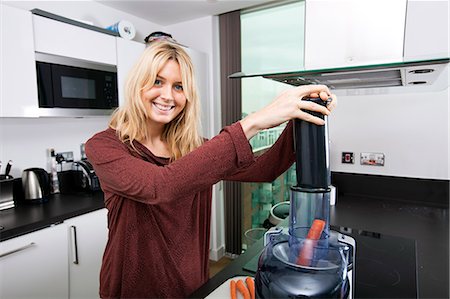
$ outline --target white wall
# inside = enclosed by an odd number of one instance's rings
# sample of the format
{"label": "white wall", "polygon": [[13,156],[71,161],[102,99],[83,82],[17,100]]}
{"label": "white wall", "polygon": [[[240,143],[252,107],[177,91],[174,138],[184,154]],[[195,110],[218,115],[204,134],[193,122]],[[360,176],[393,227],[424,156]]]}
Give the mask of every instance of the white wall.
{"label": "white wall", "polygon": [[[450,179],[449,166],[449,138],[450,134],[449,121],[449,90],[447,82],[447,88],[438,91],[418,92],[403,88],[401,93],[384,93],[372,95],[347,95],[341,94],[338,98],[338,106],[330,118],[330,159],[332,171],[382,175],[434,179]],[[384,167],[376,166],[360,165],[360,152],[385,153],[385,163]],[[355,156],[355,164],[341,164],[341,152],[353,152]],[[444,73],[443,80],[448,80]]]}
{"label": "white wall", "polygon": [[109,117],[99,117],[97,118],[57,118],[0,118],[0,136],[1,144],[0,159],[5,165],[7,160],[13,160],[13,166],[10,173],[15,177],[20,177],[23,169],[34,167],[39,167],[46,168],[46,148],[54,148],[56,152],[73,151],[75,160],[80,160],[80,144],[83,143],[96,132],[106,129],[108,123]]}

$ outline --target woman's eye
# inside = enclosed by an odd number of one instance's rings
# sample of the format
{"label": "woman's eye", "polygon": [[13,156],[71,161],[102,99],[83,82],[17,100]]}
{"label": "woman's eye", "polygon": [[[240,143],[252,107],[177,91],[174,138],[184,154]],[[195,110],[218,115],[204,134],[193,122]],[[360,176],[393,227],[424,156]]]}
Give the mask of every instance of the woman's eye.
{"label": "woman's eye", "polygon": [[175,87],[174,88],[178,91],[182,91],[183,90],[183,86],[181,85],[175,85]]}
{"label": "woman's eye", "polygon": [[156,79],[154,83],[154,85],[161,85],[162,81],[161,83],[161,80]]}

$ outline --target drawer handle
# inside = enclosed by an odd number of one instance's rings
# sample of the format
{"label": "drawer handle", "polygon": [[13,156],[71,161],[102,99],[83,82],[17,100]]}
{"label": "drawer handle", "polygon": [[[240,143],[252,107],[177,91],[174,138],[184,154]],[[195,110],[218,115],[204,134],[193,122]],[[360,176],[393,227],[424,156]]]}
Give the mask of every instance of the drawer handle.
{"label": "drawer handle", "polygon": [[72,226],[70,227],[71,231],[71,237],[72,255],[72,260],[73,264],[79,264],[78,258],[77,243],[76,226]]}
{"label": "drawer handle", "polygon": [[10,255],[14,253],[22,251],[27,249],[30,248],[36,244],[33,242],[30,243],[30,244],[20,247],[16,249],[14,249],[10,251],[6,252],[2,254],[0,254],[0,258],[2,258],[6,256]]}

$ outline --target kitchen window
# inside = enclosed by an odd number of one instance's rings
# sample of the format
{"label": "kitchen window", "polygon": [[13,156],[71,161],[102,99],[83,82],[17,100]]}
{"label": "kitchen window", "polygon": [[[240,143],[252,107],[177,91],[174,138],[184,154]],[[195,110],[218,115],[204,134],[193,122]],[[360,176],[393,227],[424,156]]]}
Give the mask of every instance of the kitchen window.
{"label": "kitchen window", "polygon": [[[258,73],[268,73],[282,71],[293,71],[303,66],[304,52],[304,27],[305,1],[292,1],[287,4],[243,11],[241,13],[241,62],[242,72],[247,74]],[[280,202],[289,200],[289,187],[295,184],[295,165],[271,183],[241,183],[242,197],[242,246],[244,250],[266,231],[263,228],[273,205]],[[260,109],[267,105],[282,91],[290,87],[289,85],[259,77],[241,78],[242,108],[242,117]],[[262,131],[250,140],[253,149],[256,154],[260,153],[271,146],[277,139],[284,128],[285,124],[278,127]]]}

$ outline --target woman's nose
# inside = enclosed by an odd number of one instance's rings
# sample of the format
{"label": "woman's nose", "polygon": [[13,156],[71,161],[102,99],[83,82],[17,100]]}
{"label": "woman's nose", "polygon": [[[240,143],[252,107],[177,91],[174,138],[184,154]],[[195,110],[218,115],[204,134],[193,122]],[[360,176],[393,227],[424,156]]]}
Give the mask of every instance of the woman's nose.
{"label": "woman's nose", "polygon": [[173,100],[173,93],[172,88],[170,84],[165,84],[161,90],[161,97],[166,100]]}

